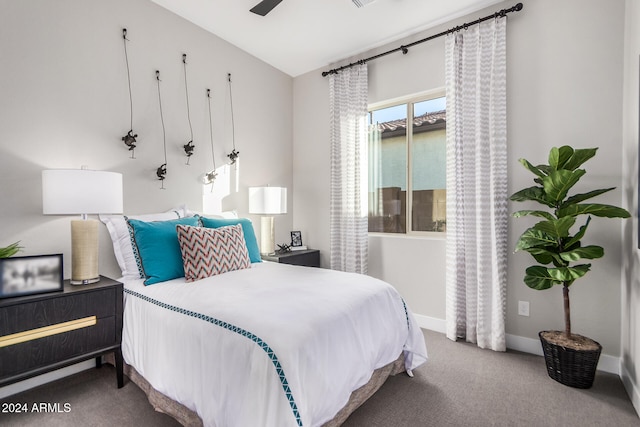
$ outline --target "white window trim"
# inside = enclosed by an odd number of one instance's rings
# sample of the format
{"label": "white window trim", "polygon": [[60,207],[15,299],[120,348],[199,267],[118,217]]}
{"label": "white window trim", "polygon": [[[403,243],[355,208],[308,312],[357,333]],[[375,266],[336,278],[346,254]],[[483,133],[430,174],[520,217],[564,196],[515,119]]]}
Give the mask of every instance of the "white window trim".
{"label": "white window trim", "polygon": [[[406,148],[407,167],[406,174],[406,187],[407,187],[405,204],[407,207],[406,227],[407,231],[404,233],[369,232],[368,234],[374,236],[384,236],[407,237],[414,238],[418,237],[430,239],[442,240],[446,239],[446,232],[426,231],[416,231],[412,230],[412,219],[413,211],[412,207],[413,201],[409,195],[412,194],[412,160],[411,153],[413,132],[408,132]],[[382,109],[403,104],[407,104],[407,121],[413,118],[413,104],[415,103],[446,96],[446,91],[444,87],[439,88],[378,102],[372,103],[368,105],[368,111]]]}

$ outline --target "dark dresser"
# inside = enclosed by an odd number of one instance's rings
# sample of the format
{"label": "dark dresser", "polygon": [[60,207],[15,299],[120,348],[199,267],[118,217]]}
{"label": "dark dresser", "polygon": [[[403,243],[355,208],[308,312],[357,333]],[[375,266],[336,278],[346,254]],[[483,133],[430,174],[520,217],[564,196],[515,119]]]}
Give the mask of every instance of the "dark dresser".
{"label": "dark dresser", "polygon": [[0,387],[96,357],[96,366],[100,367],[102,354],[114,353],[116,364],[117,382],[119,389],[123,384],[123,363],[121,347],[123,312],[123,286],[120,282],[101,276],[101,280],[95,284],[72,286],[65,280],[63,291],[4,299],[0,299]]}

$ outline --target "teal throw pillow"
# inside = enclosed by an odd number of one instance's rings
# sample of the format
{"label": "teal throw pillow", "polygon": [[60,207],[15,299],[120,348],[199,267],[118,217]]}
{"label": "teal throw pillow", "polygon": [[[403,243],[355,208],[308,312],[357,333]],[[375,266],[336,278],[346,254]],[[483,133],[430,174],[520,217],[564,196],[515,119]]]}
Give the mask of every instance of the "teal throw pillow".
{"label": "teal throw pillow", "polygon": [[253,263],[263,262],[262,261],[258,244],[254,229],[251,221],[247,218],[235,218],[231,219],[219,218],[214,218],[200,217],[203,226],[209,228],[219,228],[225,226],[231,226],[239,224],[242,226],[244,236],[250,260]]}
{"label": "teal throw pillow", "polygon": [[128,223],[132,228],[135,242],[145,278],[144,285],[150,285],[184,276],[184,271],[182,257],[176,229],[177,225],[199,226],[198,217],[190,217],[164,221],[146,222],[129,218]]}

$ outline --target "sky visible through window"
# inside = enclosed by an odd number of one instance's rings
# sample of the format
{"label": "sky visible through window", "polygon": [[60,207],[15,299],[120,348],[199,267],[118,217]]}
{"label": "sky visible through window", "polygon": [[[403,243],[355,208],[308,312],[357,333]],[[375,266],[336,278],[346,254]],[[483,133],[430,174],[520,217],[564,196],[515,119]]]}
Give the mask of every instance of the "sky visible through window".
{"label": "sky visible through window", "polygon": [[[371,119],[373,123],[382,123],[394,120],[406,118],[406,110],[407,112],[406,104],[400,104],[402,105],[395,106],[373,111],[371,113]],[[446,109],[446,97],[442,97],[420,102],[414,104],[414,112],[415,116],[419,116],[429,112],[441,111]]]}

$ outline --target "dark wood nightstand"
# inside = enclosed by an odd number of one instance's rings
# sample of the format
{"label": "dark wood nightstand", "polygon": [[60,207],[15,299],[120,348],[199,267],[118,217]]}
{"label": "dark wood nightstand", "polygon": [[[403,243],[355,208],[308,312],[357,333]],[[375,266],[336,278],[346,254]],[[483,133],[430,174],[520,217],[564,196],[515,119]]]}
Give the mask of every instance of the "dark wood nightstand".
{"label": "dark wood nightstand", "polygon": [[96,357],[96,366],[100,368],[102,355],[114,352],[118,388],[123,387],[123,362],[121,348],[123,309],[123,284],[101,275],[101,280],[94,284],[72,286],[66,279],[63,291],[4,299],[0,299],[0,387]]}
{"label": "dark wood nightstand", "polygon": [[263,260],[281,263],[313,267],[320,267],[320,254],[319,250],[308,249],[306,250],[293,251],[282,254],[264,255],[261,256]]}

